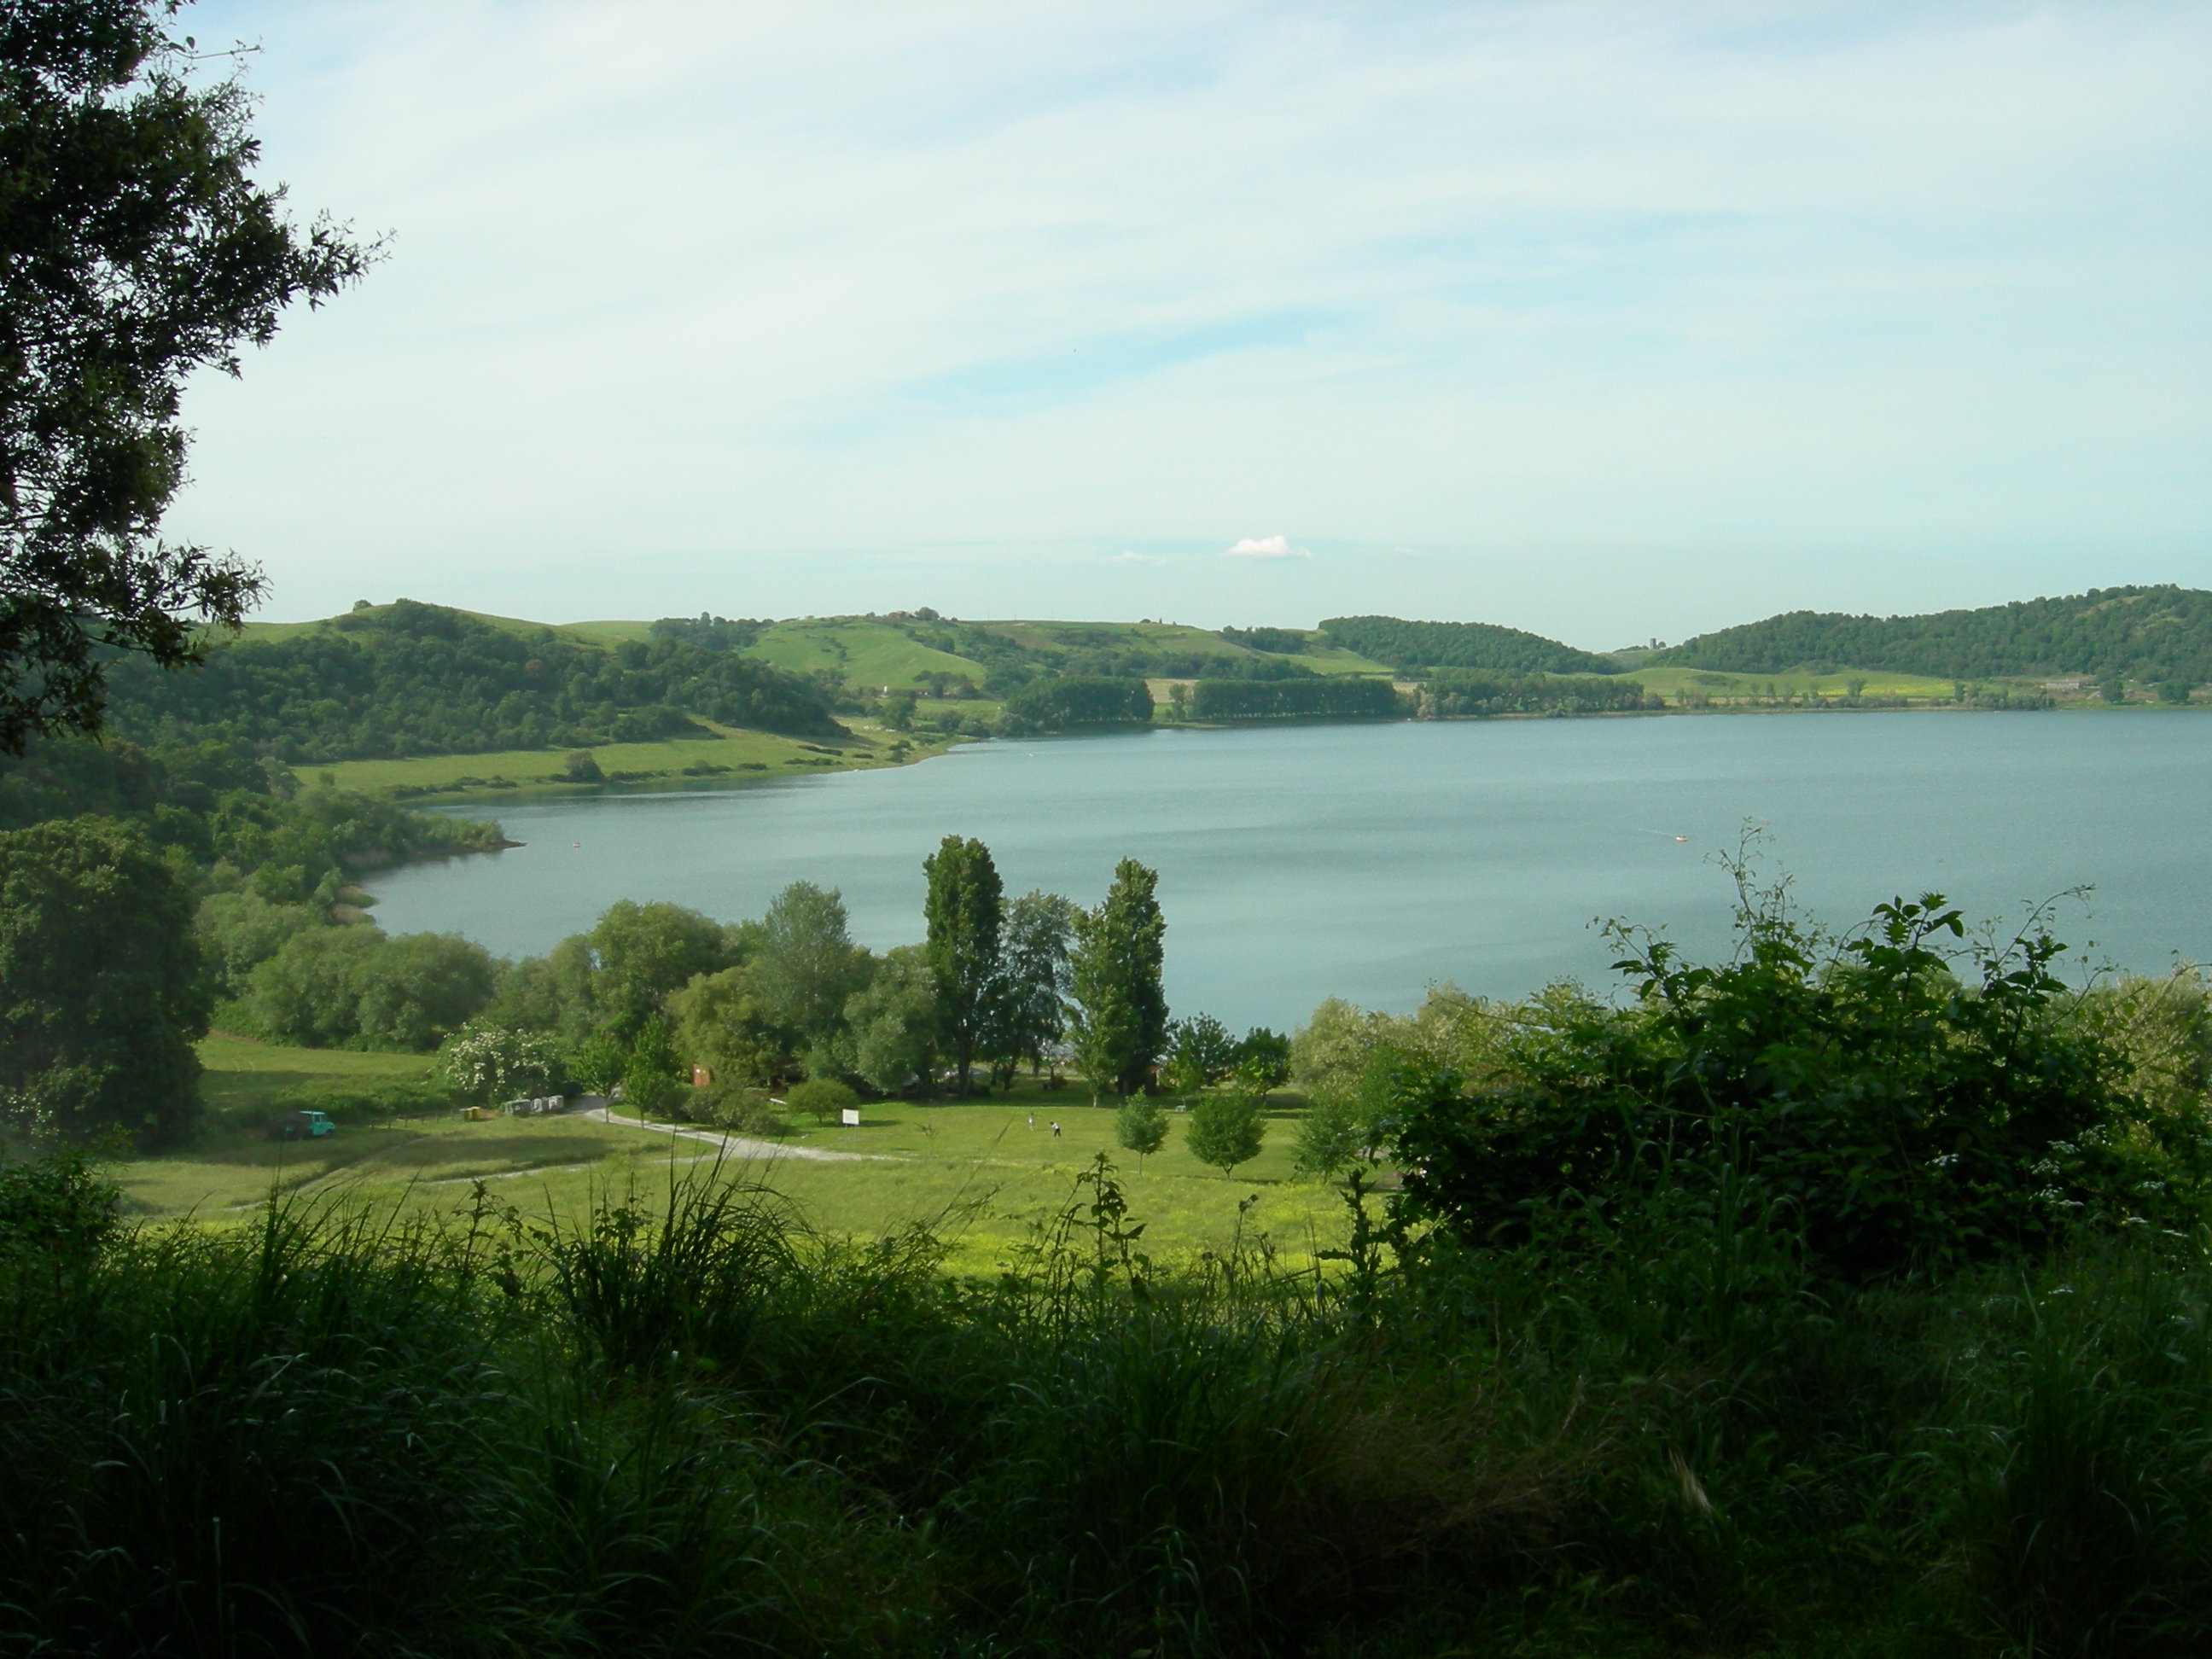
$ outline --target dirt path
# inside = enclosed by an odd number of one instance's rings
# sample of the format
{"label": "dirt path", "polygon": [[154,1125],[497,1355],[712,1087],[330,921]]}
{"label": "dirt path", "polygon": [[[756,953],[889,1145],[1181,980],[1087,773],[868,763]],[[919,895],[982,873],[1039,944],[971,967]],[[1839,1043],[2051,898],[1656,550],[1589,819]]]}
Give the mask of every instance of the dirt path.
{"label": "dirt path", "polygon": [[878,1155],[832,1151],[670,1124],[649,1122],[611,1115],[608,1109],[601,1106],[576,1115],[583,1119],[699,1141],[720,1147],[726,1154],[742,1159],[771,1162],[780,1159],[827,1162],[879,1161]]}

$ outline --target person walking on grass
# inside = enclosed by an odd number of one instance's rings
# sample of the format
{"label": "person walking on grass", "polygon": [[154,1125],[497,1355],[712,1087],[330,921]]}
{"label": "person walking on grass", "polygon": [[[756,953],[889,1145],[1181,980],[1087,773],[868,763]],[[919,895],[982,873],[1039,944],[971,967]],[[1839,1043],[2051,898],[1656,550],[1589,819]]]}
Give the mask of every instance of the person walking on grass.
{"label": "person walking on grass", "polygon": [[1057,1139],[1060,1137],[1061,1131],[1060,1123],[1055,1120],[1051,1121],[1049,1126],[1052,1138]]}

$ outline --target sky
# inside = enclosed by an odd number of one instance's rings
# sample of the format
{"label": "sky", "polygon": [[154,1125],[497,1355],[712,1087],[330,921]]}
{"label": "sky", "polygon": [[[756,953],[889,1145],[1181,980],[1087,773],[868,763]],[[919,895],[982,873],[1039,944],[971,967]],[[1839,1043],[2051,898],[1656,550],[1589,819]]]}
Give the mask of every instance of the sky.
{"label": "sky", "polygon": [[182,19],[202,48],[247,41],[264,165],[303,221],[325,210],[385,244],[368,279],[187,395],[193,474],[166,528],[257,561],[270,579],[264,617],[297,620],[399,596],[538,619],[843,614],[933,605],[946,614],[1301,626],[1348,611],[1506,623],[1602,650],[1806,608],[1892,614],[2151,580],[2212,586],[2212,7],[2198,3],[770,3],[203,0]]}

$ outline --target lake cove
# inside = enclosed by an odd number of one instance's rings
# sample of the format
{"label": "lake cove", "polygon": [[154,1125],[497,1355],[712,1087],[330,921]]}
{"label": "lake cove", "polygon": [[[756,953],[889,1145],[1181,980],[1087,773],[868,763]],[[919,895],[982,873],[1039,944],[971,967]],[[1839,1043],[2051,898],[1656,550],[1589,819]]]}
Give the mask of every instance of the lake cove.
{"label": "lake cove", "polygon": [[1938,890],[1977,917],[2017,918],[2024,903],[2093,884],[2087,903],[2059,906],[2057,936],[2102,959],[2148,972],[2212,956],[2212,864],[2203,854],[2212,793],[2212,720],[2188,711],[2121,714],[1808,714],[1723,719],[1607,719],[1185,730],[977,744],[909,768],[781,780],[738,789],[575,798],[495,808],[517,849],[380,873],[375,917],[388,932],[458,931],[504,954],[540,953],[619,898],[674,900],[728,921],[757,915],[793,879],[842,889],[859,939],[878,949],[921,936],[922,860],[946,833],[978,836],[991,846],[1010,894],[1038,886],[1095,903],[1121,856],[1156,866],[1168,923],[1168,990],[1176,1009],[1286,1028],[1332,994],[1369,1006],[1407,1009],[1437,979],[1485,994],[1515,997],[1563,975],[1602,981],[1609,956],[1591,921],[1611,915],[1665,928],[1695,951],[1724,941],[1734,891],[1711,855],[1735,847],[1746,820],[1766,826],[1768,866],[1793,874],[1801,902],[1831,923],[1857,921],[1881,898]]}

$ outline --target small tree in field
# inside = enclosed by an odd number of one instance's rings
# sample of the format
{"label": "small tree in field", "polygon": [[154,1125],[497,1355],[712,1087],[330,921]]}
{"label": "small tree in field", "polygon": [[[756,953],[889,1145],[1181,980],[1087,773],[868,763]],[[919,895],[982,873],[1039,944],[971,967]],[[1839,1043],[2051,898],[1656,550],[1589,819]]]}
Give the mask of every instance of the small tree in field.
{"label": "small tree in field", "polygon": [[1222,1169],[1226,1177],[1237,1165],[1249,1161],[1261,1152],[1266,1132],[1259,1097],[1243,1092],[1202,1097],[1192,1108],[1186,1143],[1191,1153],[1203,1164]]}
{"label": "small tree in field", "polygon": [[1139,1155],[1140,1173],[1145,1157],[1160,1150],[1169,1135],[1169,1119],[1164,1110],[1156,1101],[1142,1095],[1131,1097],[1117,1109],[1115,1122],[1116,1140],[1121,1147]]}
{"label": "small tree in field", "polygon": [[843,1110],[858,1105],[858,1096],[853,1089],[836,1079],[809,1079],[789,1090],[785,1101],[790,1109],[811,1115],[817,1124],[828,1124]]}

